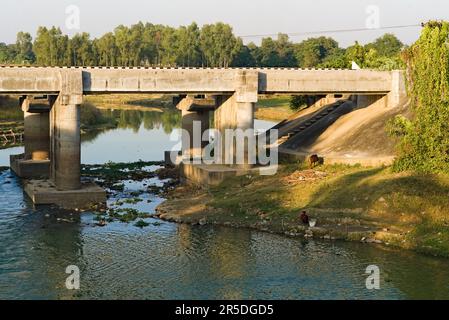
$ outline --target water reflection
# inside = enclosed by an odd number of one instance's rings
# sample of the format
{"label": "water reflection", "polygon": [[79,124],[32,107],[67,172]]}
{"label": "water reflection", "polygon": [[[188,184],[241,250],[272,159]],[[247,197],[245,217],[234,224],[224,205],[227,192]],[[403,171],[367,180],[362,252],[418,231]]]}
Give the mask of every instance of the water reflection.
{"label": "water reflection", "polygon": [[[163,112],[153,111],[127,110],[112,109],[110,110],[100,110],[105,119],[110,119],[116,121],[118,129],[130,129],[136,134],[142,126],[146,130],[150,130],[162,128],[164,133],[169,134],[176,128],[180,128],[181,124],[181,113],[177,110],[171,109],[167,109]],[[100,134],[106,131],[115,130],[115,128],[106,128],[108,129],[90,130],[83,135],[83,141],[92,141]]]}

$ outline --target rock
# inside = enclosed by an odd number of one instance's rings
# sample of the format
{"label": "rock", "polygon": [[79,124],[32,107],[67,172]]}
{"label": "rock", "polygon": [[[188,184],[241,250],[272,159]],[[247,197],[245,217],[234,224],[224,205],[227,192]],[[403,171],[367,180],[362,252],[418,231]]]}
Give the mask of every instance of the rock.
{"label": "rock", "polygon": [[48,218],[50,217],[50,214],[45,214],[45,217]]}
{"label": "rock", "polygon": [[381,197],[377,200],[380,202],[385,202],[386,201],[384,197]]}
{"label": "rock", "polygon": [[365,242],[370,243],[375,243],[380,244],[383,242],[380,240],[372,238],[369,238],[365,240],[367,241]]}
{"label": "rock", "polygon": [[308,238],[309,237],[313,237],[313,232],[310,230],[306,230],[305,235],[304,233],[304,237]]}
{"label": "rock", "polygon": [[207,220],[204,218],[203,218],[199,220],[199,225],[201,225],[202,226],[207,224]]}
{"label": "rock", "polygon": [[382,231],[387,232],[390,230],[387,228],[383,228]]}
{"label": "rock", "polygon": [[361,240],[361,242],[365,242],[366,238],[367,237],[362,237]]}
{"label": "rock", "polygon": [[331,238],[331,236],[329,235],[325,235],[323,238],[323,239],[330,240]]}

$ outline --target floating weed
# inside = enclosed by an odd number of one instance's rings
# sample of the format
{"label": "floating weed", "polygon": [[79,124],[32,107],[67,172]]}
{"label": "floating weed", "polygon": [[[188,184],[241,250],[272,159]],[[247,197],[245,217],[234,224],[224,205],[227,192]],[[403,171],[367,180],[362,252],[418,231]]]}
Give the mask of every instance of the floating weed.
{"label": "floating weed", "polygon": [[134,225],[137,227],[141,228],[149,226],[149,223],[148,223],[143,220],[138,220],[140,221],[137,221]]}
{"label": "floating weed", "polygon": [[137,198],[124,199],[122,202],[123,205],[123,203],[128,204],[136,204],[143,201],[143,199],[139,198],[135,197]]}

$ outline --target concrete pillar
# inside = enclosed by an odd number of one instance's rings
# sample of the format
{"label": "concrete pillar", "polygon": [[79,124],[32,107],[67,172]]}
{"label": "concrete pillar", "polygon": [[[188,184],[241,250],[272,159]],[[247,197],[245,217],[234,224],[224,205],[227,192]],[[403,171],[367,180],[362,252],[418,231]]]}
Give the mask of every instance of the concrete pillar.
{"label": "concrete pillar", "polygon": [[58,190],[75,190],[81,188],[80,175],[81,166],[80,151],[80,105],[76,104],[63,104],[61,95],[54,102],[50,113],[51,161],[51,178],[55,184]]}
{"label": "concrete pillar", "polygon": [[209,110],[199,111],[194,111],[182,110],[182,154],[184,159],[200,159],[202,156],[203,150],[207,145],[209,141],[202,141],[202,138],[205,131],[209,129]]}
{"label": "concrete pillar", "polygon": [[[219,106],[215,111],[214,116],[215,128],[220,132],[221,145],[220,156],[224,164],[245,168],[250,167],[255,163],[255,147],[256,139],[254,135],[254,118],[255,102],[239,102],[235,94],[231,96],[219,96],[217,102]],[[237,163],[243,158],[243,163]],[[249,131],[246,129],[253,129]],[[232,129],[231,131],[227,130]]]}
{"label": "concrete pillar", "polygon": [[25,156],[25,160],[45,160],[49,159],[49,150],[50,146],[49,133],[49,112],[36,113],[32,113],[25,111],[24,114],[24,136]]}

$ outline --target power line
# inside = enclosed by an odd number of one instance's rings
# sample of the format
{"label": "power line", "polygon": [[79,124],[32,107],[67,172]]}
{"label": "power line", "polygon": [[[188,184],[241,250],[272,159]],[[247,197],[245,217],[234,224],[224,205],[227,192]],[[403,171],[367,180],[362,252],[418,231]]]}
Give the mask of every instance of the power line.
{"label": "power line", "polygon": [[[409,25],[404,25],[388,26],[376,28],[362,28],[344,29],[330,30],[312,31],[306,32],[288,33],[284,33],[290,36],[295,36],[314,35],[328,33],[342,33],[349,32],[372,31],[378,30],[397,29],[415,27],[421,27],[423,24],[411,24]],[[277,36],[280,33],[274,34],[269,34],[247,35],[241,35],[238,37],[245,38],[271,37]]]}

